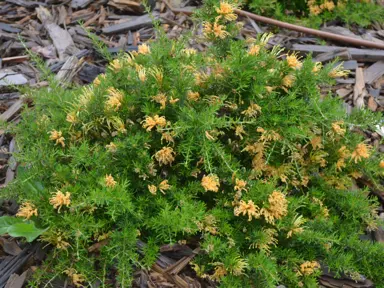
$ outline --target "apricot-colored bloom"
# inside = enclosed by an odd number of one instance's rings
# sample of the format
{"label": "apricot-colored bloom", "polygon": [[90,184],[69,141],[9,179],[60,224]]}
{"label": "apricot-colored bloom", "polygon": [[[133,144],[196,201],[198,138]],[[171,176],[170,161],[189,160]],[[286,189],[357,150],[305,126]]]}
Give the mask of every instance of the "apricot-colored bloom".
{"label": "apricot-colored bloom", "polygon": [[307,261],[300,265],[300,274],[304,276],[305,275],[310,275],[314,273],[316,269],[319,269],[321,267],[319,263],[315,261]]}
{"label": "apricot-colored bloom", "polygon": [[112,175],[110,173],[108,176],[108,173],[105,177],[105,186],[111,188],[115,187],[115,186],[117,183],[114,179]]}
{"label": "apricot-colored bloom", "polygon": [[274,91],[273,90],[275,89],[275,87],[269,86],[265,86],[265,88],[269,94],[270,93]]}
{"label": "apricot-colored bloom", "polygon": [[332,69],[328,74],[329,77],[336,78],[347,76],[349,74],[349,70],[344,70],[343,68],[343,64],[339,64],[339,65]]}
{"label": "apricot-colored bloom", "polygon": [[68,113],[66,117],[66,121],[72,124],[76,123],[77,121],[77,119],[76,112],[71,112],[69,113]]}
{"label": "apricot-colored bloom", "polygon": [[85,287],[80,283],[83,283],[85,280],[85,276],[81,274],[77,273],[76,269],[70,268],[66,270],[64,270],[64,273],[68,275],[71,279],[74,286],[75,285],[77,287]]}
{"label": "apricot-colored bloom", "polygon": [[306,220],[302,215],[298,216],[298,214],[294,219],[292,225],[293,227],[289,230],[287,234],[287,238],[291,238],[294,234],[299,234],[303,232],[304,230],[305,229],[301,226],[306,222]]}
{"label": "apricot-colored bloom", "polygon": [[222,39],[226,38],[229,34],[226,30],[225,32],[225,28],[224,26],[217,23],[217,18],[216,21],[212,24],[208,22],[204,22],[203,25],[203,33],[205,37],[208,37],[213,34],[216,37]]}
{"label": "apricot-colored bloom", "polygon": [[320,71],[322,67],[322,63],[320,62],[316,62],[314,65],[313,69],[312,67],[312,72],[315,74]]}
{"label": "apricot-colored bloom", "polygon": [[336,134],[341,135],[341,136],[345,134],[346,130],[345,128],[341,128],[342,125],[344,125],[344,122],[342,121],[339,121],[332,123],[332,129]]}
{"label": "apricot-colored bloom", "polygon": [[115,110],[116,111],[118,110],[122,103],[123,97],[123,93],[118,90],[112,87],[111,87],[107,89],[108,95],[108,100],[106,101],[106,105],[107,107]]}
{"label": "apricot-colored bloom", "polygon": [[240,214],[244,215],[248,215],[248,221],[251,221],[253,217],[254,218],[257,219],[259,218],[261,214],[260,212],[261,212],[258,206],[254,204],[255,203],[251,200],[248,200],[248,203],[244,202],[246,201],[241,200],[238,207],[235,207],[234,211],[234,215],[237,216],[241,215]]}
{"label": "apricot-colored bloom", "polygon": [[118,72],[122,67],[121,63],[120,63],[119,59],[114,59],[110,64],[111,67],[114,72]]}
{"label": "apricot-colored bloom", "polygon": [[310,140],[313,150],[315,150],[323,148],[322,141],[322,137],[320,136],[316,136],[312,138],[311,141]]}
{"label": "apricot-colored bloom", "polygon": [[164,116],[160,116],[156,115],[153,117],[146,116],[146,118],[143,122],[142,120],[142,127],[146,129],[147,131],[151,131],[155,126],[160,126],[158,127],[164,128],[166,125],[166,120]]}
{"label": "apricot-colored bloom", "polygon": [[379,166],[380,168],[384,168],[384,161],[382,161],[384,160],[380,161]]}
{"label": "apricot-colored bloom", "polygon": [[65,193],[65,196],[61,191],[57,191],[50,199],[49,201],[52,206],[53,204],[54,209],[58,209],[58,212],[60,212],[61,207],[64,206],[69,206],[71,202],[70,198],[71,194],[68,192]]}
{"label": "apricot-colored bloom", "polygon": [[257,132],[262,133],[262,134],[259,139],[259,143],[260,142],[277,141],[281,139],[282,138],[280,134],[273,130],[266,130],[261,127],[258,127],[256,130]]}
{"label": "apricot-colored bloom", "polygon": [[312,15],[319,15],[322,11],[322,10],[318,5],[314,5],[309,7],[310,13]]}
{"label": "apricot-colored bloom", "polygon": [[161,93],[157,94],[159,95],[153,96],[152,95],[152,100],[160,104],[160,109],[165,109],[166,107],[167,98],[165,94]]}
{"label": "apricot-colored bloom", "polygon": [[64,142],[65,138],[63,137],[62,136],[62,132],[60,131],[52,130],[51,132],[50,130],[50,135],[49,139],[56,142],[55,145],[61,144],[62,147],[65,147],[65,143]]}
{"label": "apricot-colored bloom", "polygon": [[320,8],[321,8],[325,10],[332,11],[335,7],[334,3],[332,2],[334,1],[328,1],[324,2],[321,6],[320,4]]}
{"label": "apricot-colored bloom", "polygon": [[261,113],[261,107],[258,105],[254,103],[251,103],[249,107],[245,110],[240,113],[243,114],[248,117],[255,117],[259,114]]}
{"label": "apricot-colored bloom", "polygon": [[258,55],[260,51],[261,48],[260,45],[254,44],[250,46],[248,52],[249,55]]}
{"label": "apricot-colored bloom", "polygon": [[68,242],[63,239],[62,240],[62,236],[58,236],[56,240],[56,248],[61,250],[65,250],[71,245]]}
{"label": "apricot-colored bloom", "polygon": [[195,55],[197,52],[197,50],[193,48],[186,48],[181,51],[186,54],[188,57],[192,55]]}
{"label": "apricot-colored bloom", "polygon": [[100,79],[98,78],[100,77],[96,77],[93,82],[94,86],[96,86],[96,87],[100,85],[101,83]]}
{"label": "apricot-colored bloom", "polygon": [[156,195],[157,193],[157,187],[154,185],[148,185],[148,189],[151,194]]}
{"label": "apricot-colored bloom", "polygon": [[298,58],[296,54],[290,54],[292,55],[287,55],[287,58],[286,58],[288,66],[295,69],[300,69],[302,66],[302,64]]}
{"label": "apricot-colored bloom", "polygon": [[155,79],[159,85],[162,85],[164,74],[163,76],[163,72],[162,69],[160,69],[156,67],[155,67],[151,69],[150,68],[150,73]]}
{"label": "apricot-colored bloom", "polygon": [[173,148],[169,147],[163,147],[162,149],[155,153],[154,158],[159,162],[160,166],[165,165],[172,164],[172,162],[176,159],[174,158],[176,153],[174,152]]}
{"label": "apricot-colored bloom", "polygon": [[247,184],[247,182],[243,180],[236,178],[235,182],[236,184],[234,188],[234,190],[240,192],[244,190],[245,191],[247,191],[247,189],[245,188]]}
{"label": "apricot-colored bloom", "polygon": [[163,191],[169,190],[171,187],[172,186],[168,184],[168,180],[163,180],[159,185],[159,190],[164,194],[166,193]]}
{"label": "apricot-colored bloom", "polygon": [[295,80],[295,76],[290,74],[288,75],[286,75],[282,80],[282,85],[287,88],[289,88],[293,86]]}
{"label": "apricot-colored bloom", "polygon": [[110,144],[108,144],[104,147],[109,151],[107,152],[114,153],[117,151],[117,146],[112,142],[110,142]]}
{"label": "apricot-colored bloom", "polygon": [[37,209],[32,203],[28,202],[24,202],[20,207],[16,215],[18,217],[22,217],[26,219],[30,219],[33,216],[38,216],[38,211]]}
{"label": "apricot-colored bloom", "polygon": [[239,137],[242,141],[243,137],[242,135],[245,134],[246,134],[246,133],[243,126],[241,125],[239,125],[235,127],[235,135]]}
{"label": "apricot-colored bloom", "polygon": [[234,12],[234,7],[233,5],[226,2],[220,2],[220,7],[218,8],[216,8],[216,12],[226,19],[226,20],[231,21],[233,21],[237,19],[237,15]]}
{"label": "apricot-colored bloom", "polygon": [[141,44],[143,45],[139,45],[138,48],[138,53],[141,54],[149,54],[150,52],[150,47],[146,44]]}
{"label": "apricot-colored bloom", "polygon": [[146,76],[146,72],[145,68],[141,68],[143,69],[138,70],[138,76],[141,82],[143,82],[147,79]]}
{"label": "apricot-colored bloom", "polygon": [[223,264],[221,263],[215,263],[218,264],[215,268],[214,273],[213,275],[209,276],[210,279],[214,281],[220,282],[221,278],[223,278],[228,273]]}
{"label": "apricot-colored bloom", "polygon": [[209,191],[218,192],[218,190],[220,186],[220,184],[218,176],[214,174],[209,174],[211,175],[204,175],[201,181],[201,185],[202,185],[206,192]]}
{"label": "apricot-colored bloom", "polygon": [[357,163],[357,162],[362,160],[362,158],[369,158],[370,154],[370,149],[368,145],[364,143],[361,143],[357,145],[355,149],[352,153],[351,157],[354,162]]}
{"label": "apricot-colored bloom", "polygon": [[360,172],[357,171],[353,171],[349,174],[352,178],[357,179],[358,179],[362,177],[364,175]]}
{"label": "apricot-colored bloom", "polygon": [[196,92],[188,91],[187,95],[187,99],[190,101],[198,101],[200,97],[200,96],[199,92]]}
{"label": "apricot-colored bloom", "polygon": [[174,133],[172,132],[165,132],[163,133],[162,134],[161,141],[165,140],[166,142],[170,143],[174,143],[174,139],[173,137]]}
{"label": "apricot-colored bloom", "polygon": [[175,98],[175,100],[171,95],[170,101],[169,99],[169,103],[173,105],[173,104],[177,103],[180,99],[179,98]]}
{"label": "apricot-colored bloom", "polygon": [[101,83],[101,78],[104,79],[106,78],[106,75],[105,74],[101,74],[99,75],[94,79],[93,83],[95,87],[99,86]]}
{"label": "apricot-colored bloom", "polygon": [[286,216],[288,212],[287,207],[288,209],[288,202],[286,199],[284,194],[278,191],[273,191],[269,198],[268,197],[269,207],[267,208],[262,208],[261,211],[265,218],[268,223],[273,224],[275,220],[281,219],[282,217]]}

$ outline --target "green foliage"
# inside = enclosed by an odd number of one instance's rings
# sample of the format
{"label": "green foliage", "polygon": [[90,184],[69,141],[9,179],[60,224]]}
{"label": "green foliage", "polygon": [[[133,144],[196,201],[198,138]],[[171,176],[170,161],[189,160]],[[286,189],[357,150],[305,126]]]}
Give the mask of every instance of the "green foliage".
{"label": "green foliage", "polygon": [[340,0],[312,0],[308,1],[304,0],[287,1],[279,0],[270,1],[260,0],[252,0],[244,2],[251,11],[261,15],[268,16],[284,21],[301,24],[309,27],[318,28],[322,23],[333,20],[337,20],[349,25],[355,24],[366,28],[376,22],[382,23],[384,18],[384,7],[372,1]]}
{"label": "green foliage", "polygon": [[[39,239],[54,246],[54,251],[33,282],[37,285],[55,277],[70,276],[74,285],[79,278],[84,285],[99,281],[106,285],[113,270],[121,287],[129,287],[135,269],[150,267],[158,254],[160,245],[182,242],[200,246],[202,252],[196,258],[193,267],[198,275],[219,282],[221,287],[274,287],[279,284],[295,287],[316,287],[320,272],[319,263],[324,263],[337,273],[361,273],[373,279],[378,285],[384,283],[384,277],[375,259],[384,259],[383,245],[359,241],[359,235],[377,226],[376,203],[364,189],[357,189],[355,184],[362,175],[369,181],[379,182],[381,157],[352,128],[370,129],[378,123],[381,117],[364,110],[347,116],[339,100],[330,95],[321,95],[320,86],[326,87],[333,83],[332,77],[340,77],[346,73],[332,65],[321,67],[310,58],[300,60],[294,55],[284,55],[277,46],[269,52],[265,47],[269,35],[246,41],[233,41],[230,36],[239,29],[230,13],[222,14],[216,2],[209,0],[197,16],[204,21],[204,38],[212,44],[206,52],[198,52],[186,46],[188,39],[168,40],[160,31],[156,41],[149,46],[140,46],[138,53],[123,55],[111,62],[105,75],[99,76],[93,84],[83,88],[63,89],[57,85],[31,93],[35,104],[33,109],[25,109],[20,123],[14,129],[21,151],[17,157],[22,169],[17,180],[7,187],[9,193],[19,194],[21,200],[36,207],[42,227],[50,227]],[[149,244],[137,250],[138,239]],[[93,252],[96,243],[100,250]]]}
{"label": "green foliage", "polygon": [[27,242],[31,242],[41,235],[47,229],[40,229],[36,227],[34,222],[30,220],[25,222],[23,219],[9,216],[2,216],[0,219],[0,235],[7,234],[13,237],[26,237]]}

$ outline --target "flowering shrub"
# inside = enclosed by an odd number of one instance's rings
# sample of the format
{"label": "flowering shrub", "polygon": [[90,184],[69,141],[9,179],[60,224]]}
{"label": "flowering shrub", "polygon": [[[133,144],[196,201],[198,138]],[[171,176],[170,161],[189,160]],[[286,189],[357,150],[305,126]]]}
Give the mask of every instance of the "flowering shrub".
{"label": "flowering shrub", "polygon": [[[23,203],[17,216],[30,219],[47,230],[40,238],[54,249],[31,285],[38,287],[43,280],[67,275],[75,286],[91,285],[97,281],[107,285],[114,270],[120,287],[130,286],[133,271],[139,267],[151,267],[162,244],[185,243],[193,247],[200,246],[202,251],[191,263],[197,275],[219,282],[222,287],[271,287],[282,284],[292,287],[316,287],[321,265],[327,265],[331,271],[355,275],[361,273],[379,283],[384,283],[384,277],[378,263],[384,263],[384,251],[381,245],[359,240],[359,235],[377,227],[376,202],[365,189],[358,189],[355,184],[361,177],[375,183],[381,173],[380,158],[359,134],[351,132],[352,128],[366,129],[377,124],[377,116],[367,111],[358,111],[347,117],[339,101],[330,95],[321,95],[319,87],[346,73],[339,68],[323,67],[309,59],[300,59],[296,54],[286,55],[277,47],[269,51],[265,48],[269,35],[245,41],[232,41],[231,36],[239,26],[233,22],[232,5],[208,3],[198,14],[204,21],[204,37],[214,44],[206,52],[198,52],[186,45],[188,39],[168,40],[161,32],[155,43],[139,46],[138,53],[122,55],[110,64],[106,72],[85,88],[63,89],[53,81],[48,89],[30,92],[36,106],[24,110],[21,123],[14,128],[20,148],[18,159],[21,163],[16,181],[8,187],[8,193],[17,193]],[[148,243],[143,259],[135,251],[138,238]],[[92,252],[96,242],[101,252]]]}
{"label": "flowering shrub", "polygon": [[[383,22],[384,16],[384,9],[381,5],[374,3],[377,1],[364,0],[366,1],[348,0],[304,0],[286,1],[274,0],[270,1],[260,0],[251,0],[245,3],[249,4],[250,9],[258,13],[291,22],[301,22],[299,23],[307,26],[318,27],[324,22],[332,20],[339,20],[349,25],[354,24],[365,27],[370,25],[374,22]],[[293,16],[297,16],[301,19],[299,20]],[[289,11],[289,17],[285,14]]]}

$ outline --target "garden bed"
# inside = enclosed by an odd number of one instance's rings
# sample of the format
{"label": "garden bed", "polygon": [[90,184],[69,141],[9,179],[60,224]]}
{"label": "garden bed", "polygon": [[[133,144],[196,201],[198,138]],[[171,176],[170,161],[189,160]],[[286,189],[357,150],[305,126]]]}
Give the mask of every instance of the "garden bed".
{"label": "garden bed", "polygon": [[[225,288],[260,284],[313,287],[318,280],[324,287],[374,287],[365,277],[376,279],[376,287],[380,287],[382,278],[370,261],[382,261],[379,246],[368,241],[382,241],[383,229],[374,225],[382,210],[381,163],[382,131],[376,127],[381,117],[362,109],[382,113],[384,64],[380,60],[382,50],[337,46],[332,42],[317,46],[318,39],[283,30],[273,37],[259,36],[270,28],[246,18],[232,19],[218,12],[219,4],[209,3],[197,16],[206,23],[194,30],[187,3],[179,3],[180,14],[163,3],[158,3],[153,15],[127,16],[127,10],[143,14],[142,8],[125,4],[79,1],[56,5],[47,1],[43,7],[36,7],[26,1],[7,1],[0,6],[2,18],[1,35],[4,67],[3,78],[48,90],[15,92],[6,82],[2,84],[3,113],[0,117],[12,125],[5,128],[0,140],[4,152],[2,172],[6,195],[24,199],[24,217],[44,216],[36,222],[41,229],[51,227],[42,237],[50,251],[44,265],[32,276],[35,287],[43,283],[63,287],[68,283],[82,285],[86,282],[95,285],[133,282],[137,287],[215,287],[221,282]],[[46,256],[39,244],[26,245],[19,240],[1,237],[4,254],[0,286],[6,284],[4,275],[21,274],[6,281],[19,288]],[[375,23],[375,30],[355,30],[358,35],[343,27],[326,28],[332,32],[381,42],[381,26]],[[2,215],[14,215],[17,211],[15,201],[3,202]],[[117,261],[106,252],[116,248],[131,261]],[[97,123],[79,107],[90,102],[92,113],[99,114]],[[154,44],[142,45],[143,41],[160,37],[155,32],[160,26],[166,31]],[[346,114],[330,96],[330,91],[344,100]],[[44,57],[45,63],[31,54],[23,54],[25,45]],[[261,69],[252,70],[247,62],[268,67],[269,74]],[[285,113],[294,119],[288,127],[279,117]],[[68,90],[71,84],[83,85],[94,82],[88,88]],[[290,255],[300,245],[306,245],[308,252]],[[135,159],[136,155],[143,155],[139,162],[121,162],[120,158]],[[88,125],[81,135],[76,135],[79,122]],[[288,54],[276,51],[275,44],[292,50]],[[135,57],[115,55],[120,50],[133,52]],[[146,222],[143,226],[128,227],[141,218]],[[336,63],[326,66],[337,57],[346,61],[340,66]],[[45,69],[35,70],[36,65],[59,73],[54,77]],[[82,27],[90,27],[98,36],[90,36]],[[352,262],[364,256],[365,267]],[[191,28],[194,35],[189,39],[181,38]],[[186,70],[179,70],[172,61],[180,61]],[[81,192],[80,185],[96,192],[90,194]],[[94,223],[96,231],[91,232],[85,219]],[[201,127],[187,126],[205,118]],[[149,219],[131,209],[153,214]],[[65,167],[67,157],[78,164]],[[300,58],[314,51],[313,60]],[[19,117],[24,103],[31,107]],[[241,224],[245,236],[235,235]],[[348,241],[344,237],[352,231],[356,234]],[[125,222],[127,217],[139,217],[131,223]],[[257,39],[241,44],[241,40],[250,37]],[[145,148],[133,155],[129,149]],[[9,184],[17,172],[20,180]],[[214,246],[223,246],[215,256]],[[215,110],[204,110],[205,102]],[[136,187],[126,195],[128,185]],[[153,18],[160,20],[154,30]],[[239,42],[226,41],[230,35]],[[181,39],[171,43],[164,38]],[[127,270],[133,275],[121,278]],[[242,283],[243,273],[250,279]],[[77,23],[80,18],[86,22],[81,26]],[[89,173],[90,182],[81,173]],[[87,261],[95,261],[90,270]],[[248,153],[252,163],[241,153]],[[27,139],[36,139],[36,143],[28,143]],[[129,85],[120,79],[131,79]],[[46,151],[48,157],[35,151]],[[265,270],[276,271],[267,276]],[[56,252],[63,260],[56,261]],[[141,200],[132,202],[133,195]],[[138,100],[143,94],[148,100]],[[198,149],[207,153],[199,156]],[[264,167],[263,161],[272,161]],[[102,279],[96,274],[104,272]]]}

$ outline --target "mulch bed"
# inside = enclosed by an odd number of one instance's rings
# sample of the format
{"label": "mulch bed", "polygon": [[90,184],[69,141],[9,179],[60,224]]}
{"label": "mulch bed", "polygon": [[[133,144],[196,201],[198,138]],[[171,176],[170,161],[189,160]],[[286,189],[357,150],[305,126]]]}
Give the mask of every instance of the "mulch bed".
{"label": "mulch bed", "polygon": [[[138,45],[155,37],[151,19],[139,1],[111,0],[68,0],[64,1],[44,0],[39,1],[19,0],[4,0],[0,5],[0,120],[8,122],[18,123],[23,105],[29,102],[9,84],[43,87],[47,85],[26,52],[25,47],[41,56],[50,70],[55,73],[58,80],[83,85],[90,83],[99,74],[105,71],[106,62],[98,53],[84,28],[89,29],[106,45],[111,53],[136,50]],[[269,45],[279,45],[302,56],[312,54],[315,61],[326,63],[336,59],[343,60],[344,68],[352,71],[347,79],[337,79],[337,84],[332,87],[323,87],[324,95],[330,91],[344,100],[345,111],[350,114],[353,109],[367,108],[380,114],[384,109],[384,50],[367,49],[363,47],[349,47],[341,43],[327,41],[327,45],[318,45],[318,38],[286,30],[281,30],[269,41]],[[200,250],[196,247],[192,248],[185,245],[164,245],[156,263],[150,271],[138,270],[135,274],[134,287],[216,287],[217,284],[207,279],[199,279],[188,264]],[[37,242],[28,244],[4,235],[0,240],[0,287],[23,287],[35,269],[44,259],[50,247],[43,248],[42,243]],[[197,3],[192,0],[174,0],[169,3],[183,13],[176,13],[169,9],[168,3],[150,1],[154,17],[161,21],[163,27],[170,38],[177,38],[184,32],[191,28],[193,24],[188,13],[196,8]],[[16,177],[17,161],[11,154],[17,150],[16,138],[0,130],[0,184],[3,188]],[[384,26],[375,23],[370,30],[359,27],[346,28],[334,22],[320,29],[325,31],[384,44]],[[337,279],[323,267],[323,274],[319,280],[322,287],[375,287],[372,282],[362,276],[361,281],[356,282],[346,276]],[[245,24],[237,38],[255,37],[259,34],[276,28],[260,24],[248,18],[238,18]],[[384,145],[379,142],[384,135],[384,131],[361,131],[376,149],[384,153]],[[14,215],[19,207],[14,200],[0,200],[0,215]],[[365,240],[384,242],[384,229],[380,229],[371,234],[362,236]],[[384,203],[384,191],[378,191],[372,184],[364,182],[359,184],[368,185],[381,203]],[[65,279],[50,282],[54,287],[70,287]],[[206,49],[204,43],[190,43],[199,51]],[[141,251],[145,243],[139,242],[137,251]],[[196,33],[202,33],[200,28]]]}

